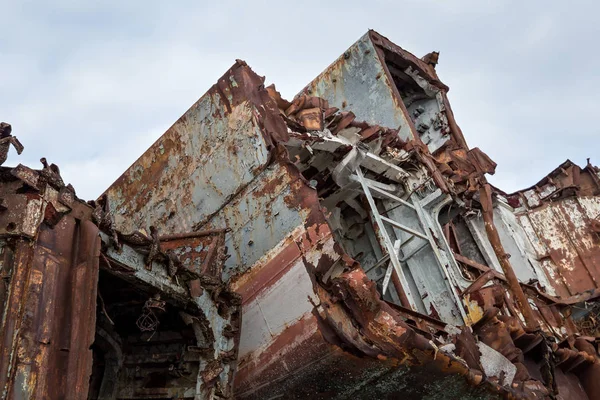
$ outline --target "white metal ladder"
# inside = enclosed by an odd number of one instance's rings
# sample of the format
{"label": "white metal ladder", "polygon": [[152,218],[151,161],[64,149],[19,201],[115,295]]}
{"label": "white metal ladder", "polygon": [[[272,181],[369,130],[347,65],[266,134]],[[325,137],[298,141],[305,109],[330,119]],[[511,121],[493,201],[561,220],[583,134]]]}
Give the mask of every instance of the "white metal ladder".
{"label": "white metal ladder", "polygon": [[[384,277],[382,293],[386,293],[394,269],[396,271],[409,302],[413,310],[418,310],[407,279],[402,269],[402,263],[406,261],[427,246],[431,247],[449,283],[453,281],[443,261],[447,257],[442,257],[436,241],[426,222],[427,218],[423,207],[430,203],[429,196],[421,200],[413,193],[408,200],[404,200],[382,188],[387,185],[363,177],[360,165],[355,169],[356,179],[361,185],[370,206],[371,212],[383,239],[383,244],[389,256],[389,263]],[[398,204],[398,207],[402,206],[407,207],[415,211],[419,222],[420,232],[392,219],[380,214],[377,208],[372,192],[376,193],[381,196]],[[411,235],[403,242],[396,240],[393,244],[386,228],[386,224],[390,225]],[[422,244],[410,250],[400,258],[399,254],[402,247],[412,241],[416,237],[424,240]],[[463,318],[466,322],[466,315],[461,305],[460,299],[454,290],[450,288]],[[437,193],[432,193],[433,197],[437,197]]]}
{"label": "white metal ladder", "polygon": [[[359,166],[356,170],[357,179],[361,185],[370,206],[371,212],[383,239],[383,244],[389,256],[389,261],[385,276],[383,283],[383,295],[387,291],[393,270],[395,270],[399,278],[413,309],[416,309],[410,287],[402,269],[401,263],[406,261],[428,245],[431,246],[439,260],[439,253],[437,245],[429,229],[427,229],[424,219],[424,212],[418,198],[412,196],[410,201],[404,200],[385,190],[380,187],[377,182],[364,177]],[[392,219],[380,214],[374,199],[372,191],[401,206],[407,207],[415,211],[418,219],[420,227],[423,232],[420,232]],[[400,242],[400,240],[392,241],[386,228],[386,224],[390,225],[411,235],[404,242]],[[422,244],[414,248],[400,258],[400,249],[411,241],[416,237],[423,239]]]}

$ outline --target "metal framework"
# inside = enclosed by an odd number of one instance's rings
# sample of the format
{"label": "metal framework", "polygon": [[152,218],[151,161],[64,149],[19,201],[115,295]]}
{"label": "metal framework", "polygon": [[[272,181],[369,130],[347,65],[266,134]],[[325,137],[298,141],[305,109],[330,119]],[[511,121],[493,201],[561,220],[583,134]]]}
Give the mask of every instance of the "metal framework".
{"label": "metal framework", "polygon": [[[425,247],[430,246],[442,268],[447,280],[452,283],[452,279],[443,262],[438,245],[426,223],[426,214],[423,207],[431,202],[430,198],[419,199],[416,193],[410,195],[409,200],[405,200],[377,186],[375,182],[365,177],[359,165],[356,169],[356,180],[360,183],[369,204],[373,218],[379,230],[381,243],[389,254],[380,261],[388,263],[383,282],[382,294],[385,295],[390,282],[393,270],[395,270],[402,284],[411,307],[417,311],[417,308],[406,277],[402,268],[402,264],[415,255]],[[393,208],[407,207],[416,212],[421,232],[411,228],[394,219],[381,215],[376,204],[373,192],[396,204]],[[387,224],[410,235],[404,241],[398,240],[392,241],[387,229]],[[421,239],[423,243],[406,252],[401,249],[415,239]],[[451,292],[458,302],[457,304],[462,304],[455,291],[451,289]],[[463,320],[467,319],[466,312],[459,306]]]}

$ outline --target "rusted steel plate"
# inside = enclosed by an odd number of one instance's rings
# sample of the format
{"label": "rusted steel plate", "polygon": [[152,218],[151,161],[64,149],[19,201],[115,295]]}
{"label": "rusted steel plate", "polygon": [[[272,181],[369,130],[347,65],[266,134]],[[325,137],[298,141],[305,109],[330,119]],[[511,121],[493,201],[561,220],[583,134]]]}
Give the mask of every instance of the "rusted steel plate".
{"label": "rusted steel plate", "polygon": [[[303,224],[307,215],[307,210],[294,207],[297,188],[305,186],[301,175],[293,166],[283,163],[276,162],[267,170],[262,173],[237,197],[224,207],[221,212],[210,219],[205,227],[214,228],[227,226],[230,230],[226,238],[226,245],[230,256],[225,262],[224,279],[242,273],[251,268],[267,253],[276,251],[279,243],[291,232],[297,227]],[[318,207],[317,203],[312,207]]]}
{"label": "rusted steel plate", "polygon": [[191,231],[226,204],[230,198],[249,184],[268,162],[269,150],[273,145],[273,137],[285,139],[287,131],[282,119],[273,117],[276,105],[265,90],[257,91],[263,80],[241,61],[236,64],[199,100],[106,191],[117,229],[126,234],[155,225],[162,234]]}
{"label": "rusted steel plate", "polygon": [[[592,337],[573,339],[578,330],[568,314],[570,304],[597,298],[600,275],[598,177],[591,165],[582,170],[567,162],[536,187],[505,198],[509,205],[528,208],[528,213],[520,216],[525,237],[508,206],[496,210],[484,174],[494,172],[495,163],[478,149],[468,149],[445,95],[448,88],[438,80],[434,62],[419,59],[374,32],[368,32],[310,85],[292,103],[284,100],[243,62],[238,62],[108,189],[92,211],[102,230],[102,268],[139,289],[164,294],[181,310],[184,323],[194,328],[181,359],[196,361],[191,379],[177,379],[172,387],[128,380],[145,356],[124,351],[121,355],[129,368],[112,392],[123,398],[175,397],[200,398],[229,397],[235,361],[239,357],[234,387],[237,398],[380,398],[384,397],[543,398],[554,394],[543,363],[556,360],[558,387],[584,399],[597,393],[597,356]],[[91,208],[78,201],[51,164],[39,173],[20,165],[3,184],[0,224],[3,280],[10,279],[9,287],[0,287],[0,298],[7,311],[0,327],[0,384],[7,398],[85,398],[92,364],[90,347],[96,330],[95,306],[100,246],[97,227],[91,222]],[[382,300],[379,289],[356,260],[374,265],[384,258],[369,216],[379,206],[406,226],[423,230],[431,248],[405,259],[420,306],[406,311]],[[440,228],[441,208],[451,204],[458,214],[483,205],[488,239],[473,240],[489,266],[463,256],[460,268]],[[360,200],[369,190],[349,187],[350,175],[363,161],[345,159],[360,150],[370,180],[400,196],[416,194],[417,216],[392,211],[390,202],[377,201],[370,210]],[[551,297],[536,286],[540,268],[545,268],[562,299]],[[172,362],[167,351],[149,355],[157,362]],[[329,202],[325,211],[323,200],[343,186],[347,189]],[[532,329],[539,325],[549,341],[536,328],[526,332],[521,321],[523,315]],[[490,272],[499,259],[506,276]],[[528,261],[535,252],[542,267]],[[399,245],[408,239],[395,232]],[[397,280],[397,293],[407,289]],[[576,366],[584,389],[577,385]],[[240,336],[240,302],[243,312]]]}
{"label": "rusted steel plate", "polygon": [[[369,397],[370,390],[363,388],[363,380],[386,383],[389,375],[399,373],[398,363],[406,365],[440,363],[437,368],[454,375],[464,395],[481,389],[466,389],[468,379],[478,379],[466,366],[439,355],[435,358],[433,349],[425,338],[414,333],[404,322],[400,314],[380,300],[374,285],[359,268],[333,281],[333,285],[340,284],[338,291],[324,288],[324,278],[340,267],[337,274],[357,264],[342,251],[333,238],[315,192],[303,181],[293,180],[290,185],[286,213],[299,216],[299,224],[249,269],[234,278],[232,287],[242,295],[243,317],[238,366],[234,386],[237,397],[251,399],[278,396],[284,393],[302,398],[308,396],[312,398],[342,398],[354,392]],[[316,382],[314,373],[318,371],[323,380]],[[232,237],[236,238],[237,227],[232,227]],[[365,358],[355,358],[348,353],[360,354]],[[336,303],[342,299],[349,309]],[[397,358],[395,362],[385,362],[389,358]],[[294,176],[291,168],[285,175]],[[388,387],[382,392],[393,393]],[[436,393],[433,389],[427,388],[428,393]],[[340,352],[340,347],[348,352]],[[356,380],[346,378],[356,376]]]}
{"label": "rusted steel plate", "polygon": [[546,259],[551,260],[552,264],[546,267],[550,279],[558,293],[572,295],[592,289],[598,288],[600,283],[600,239],[597,234],[590,229],[590,216],[600,207],[600,201],[596,198],[589,198],[582,200],[571,198],[548,204],[533,210],[522,216],[521,220],[527,218],[527,224],[534,229],[526,231],[530,236],[535,234],[535,237],[531,237],[532,242],[538,242],[542,244],[545,254],[542,254],[542,262]]}
{"label": "rusted steel plate", "polygon": [[351,110],[356,116],[358,120],[363,120],[373,124],[391,128],[400,128],[400,136],[404,139],[413,138],[407,118],[400,105],[401,100],[396,97],[393,91],[394,82],[385,71],[368,33],[361,38],[323,72],[301,91],[305,94],[323,97],[332,105],[343,111]]}
{"label": "rusted steel plate", "polygon": [[14,249],[9,243],[3,250],[13,252],[15,263],[12,269],[16,273],[11,280],[11,288],[7,306],[9,311],[2,323],[2,358],[0,362],[0,383],[8,398],[49,398],[82,399],[86,398],[92,359],[90,347],[94,341],[96,309],[96,291],[100,245],[97,227],[89,221],[77,221],[70,217],[63,217],[58,225],[52,228],[42,225],[36,242],[30,245],[23,239],[18,240]]}
{"label": "rusted steel plate", "polygon": [[169,253],[171,250],[175,255],[182,266],[193,273],[220,277],[221,275],[224,256],[222,249],[225,235],[224,233],[209,236],[182,238],[174,238],[162,243],[161,247],[163,251]]}

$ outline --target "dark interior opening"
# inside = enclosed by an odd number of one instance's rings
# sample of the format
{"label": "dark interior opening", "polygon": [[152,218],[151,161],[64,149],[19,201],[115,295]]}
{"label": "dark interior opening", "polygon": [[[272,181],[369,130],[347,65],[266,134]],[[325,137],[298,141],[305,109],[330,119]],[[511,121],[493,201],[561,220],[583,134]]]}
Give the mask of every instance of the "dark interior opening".
{"label": "dark interior opening", "polygon": [[[187,325],[182,317],[183,307],[168,299],[161,298],[156,291],[139,284],[135,284],[102,270],[99,274],[97,312],[96,337],[92,347],[93,355],[93,364],[88,399],[93,400],[118,399],[157,399],[190,398],[190,389],[195,388],[200,359],[198,348],[198,340],[191,325]],[[162,307],[149,307],[149,305],[163,304]]]}
{"label": "dark interior opening", "polygon": [[413,78],[404,71],[409,67],[410,64],[394,53],[385,51],[385,62],[403,101],[406,107],[409,108],[416,100],[431,99],[431,98],[417,83]]}

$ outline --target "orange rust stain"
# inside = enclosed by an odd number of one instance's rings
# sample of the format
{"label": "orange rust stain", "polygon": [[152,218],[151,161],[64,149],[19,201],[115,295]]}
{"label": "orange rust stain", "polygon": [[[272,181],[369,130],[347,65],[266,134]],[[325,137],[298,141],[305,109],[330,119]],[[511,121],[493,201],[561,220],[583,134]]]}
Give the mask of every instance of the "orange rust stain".
{"label": "orange rust stain", "polygon": [[252,194],[254,198],[270,197],[277,192],[277,188],[278,190],[285,182],[287,177],[284,174],[280,174],[267,182],[261,189],[253,192]]}

